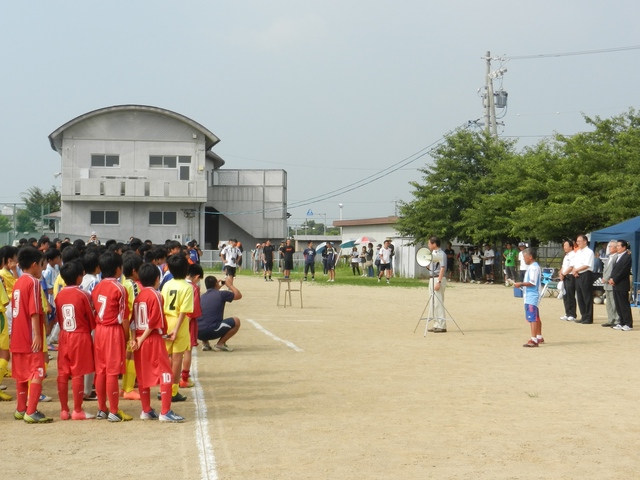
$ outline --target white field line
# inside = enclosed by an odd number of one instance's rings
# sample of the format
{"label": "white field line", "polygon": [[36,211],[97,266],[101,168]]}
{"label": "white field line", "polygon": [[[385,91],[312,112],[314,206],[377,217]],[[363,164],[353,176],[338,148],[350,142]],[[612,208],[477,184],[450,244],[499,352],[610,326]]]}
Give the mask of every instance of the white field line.
{"label": "white field line", "polygon": [[297,352],[303,352],[304,350],[300,348],[293,343],[289,341],[280,338],[266,329],[256,322],[250,319],[246,320],[251,323],[254,327],[266,335],[279,342],[283,343]]}
{"label": "white field line", "polygon": [[212,443],[209,434],[209,428],[207,414],[207,407],[201,385],[198,379],[198,363],[197,354],[194,348],[192,359],[191,372],[195,384],[192,390],[196,418],[195,425],[196,441],[198,449],[202,480],[218,480],[216,460],[214,455]]}

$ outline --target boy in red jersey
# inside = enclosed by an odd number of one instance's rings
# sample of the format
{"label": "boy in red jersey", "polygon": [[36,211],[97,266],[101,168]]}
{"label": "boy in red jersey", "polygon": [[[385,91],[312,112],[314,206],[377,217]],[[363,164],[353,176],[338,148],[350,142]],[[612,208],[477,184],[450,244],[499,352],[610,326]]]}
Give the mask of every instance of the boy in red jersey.
{"label": "boy in red jersey", "polygon": [[[130,340],[130,347],[134,353],[136,372],[138,380],[142,412],[140,416],[141,420],[153,420],[158,419],[164,422],[183,422],[184,418],[176,414],[171,409],[172,395],[172,369],[162,335],[166,333],[166,323],[164,313],[163,299],[157,290],[160,282],[160,272],[153,264],[147,263],[141,266],[138,271],[138,277],[143,287],[134,302],[135,339]],[[161,413],[159,417],[151,407],[150,387],[160,384],[161,400]]]}
{"label": "boy in red jersey", "polygon": [[45,335],[44,330],[44,314],[41,288],[39,279],[43,268],[43,255],[33,247],[25,247],[18,253],[18,264],[24,273],[18,278],[13,288],[12,301],[13,323],[10,350],[13,357],[13,364],[12,377],[16,380],[17,402],[17,408],[14,414],[14,418],[30,423],[50,423],[52,419],[45,416],[36,409],[42,390],[42,383],[45,372],[43,349]]}
{"label": "boy in red jersey", "polygon": [[193,348],[198,346],[198,326],[197,319],[203,314],[200,305],[200,281],[203,276],[203,268],[198,264],[193,263],[189,265],[186,280],[192,286],[194,295],[193,308],[193,312],[188,314],[189,321],[190,347],[184,352],[183,365],[179,384],[180,388],[190,388],[194,386],[193,382],[190,378],[190,370],[192,359],[192,354]]}
{"label": "boy in red jersey", "polygon": [[[65,420],[71,418],[75,420],[83,420],[95,418],[95,416],[82,410],[82,406],[84,394],[84,375],[94,372],[93,345],[91,332],[95,327],[94,311],[91,305],[91,296],[79,287],[83,279],[84,271],[82,263],[78,260],[65,263],[60,269],[60,273],[66,285],[55,298],[56,313],[56,319],[60,327],[58,354],[58,391],[61,408],[60,419]],[[68,380],[70,376],[72,380],[72,393],[74,408],[70,415],[68,401]]]}
{"label": "boy in red jersey", "polygon": [[[129,316],[128,295],[126,290],[118,281],[122,273],[122,257],[114,252],[107,251],[100,256],[99,263],[103,279],[95,287],[92,292],[93,305],[96,310],[96,325],[94,337],[95,383],[99,409],[97,419],[106,419],[112,422],[129,421],[133,418],[119,409],[119,393],[118,376],[125,372],[124,368],[126,345],[129,339]],[[109,401],[110,412],[107,408],[107,397]]]}

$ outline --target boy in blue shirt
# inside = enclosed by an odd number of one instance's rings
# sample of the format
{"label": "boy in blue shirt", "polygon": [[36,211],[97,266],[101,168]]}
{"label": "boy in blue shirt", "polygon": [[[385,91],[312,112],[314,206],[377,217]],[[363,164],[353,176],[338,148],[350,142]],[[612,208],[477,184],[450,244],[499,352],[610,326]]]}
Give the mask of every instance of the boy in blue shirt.
{"label": "boy in blue shirt", "polygon": [[540,299],[541,273],[540,267],[536,260],[537,254],[533,248],[526,248],[523,252],[524,260],[528,267],[522,282],[517,282],[513,285],[518,288],[524,287],[524,296],[525,318],[530,325],[531,331],[531,339],[522,347],[537,347],[544,342],[541,332],[541,321],[538,307]]}

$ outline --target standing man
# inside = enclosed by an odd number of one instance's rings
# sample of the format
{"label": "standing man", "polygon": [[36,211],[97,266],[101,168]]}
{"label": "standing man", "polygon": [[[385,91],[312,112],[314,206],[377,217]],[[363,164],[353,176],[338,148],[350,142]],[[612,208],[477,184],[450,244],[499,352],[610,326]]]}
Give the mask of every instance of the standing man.
{"label": "standing man", "polygon": [[380,282],[382,276],[386,274],[386,280],[387,284],[390,284],[391,268],[391,257],[390,240],[388,239],[384,241],[384,246],[379,250],[380,266],[380,272],[378,276],[378,282]]}
{"label": "standing man", "polygon": [[620,324],[612,328],[618,330],[629,331],[633,329],[633,319],[629,301],[630,279],[632,264],[631,255],[628,250],[628,244],[626,240],[618,240],[617,245],[617,257],[608,283],[613,286],[613,292],[615,299],[617,312],[620,319]]}
{"label": "standing man", "polygon": [[613,268],[616,263],[617,256],[617,243],[615,240],[611,240],[607,246],[608,256],[605,257],[606,261],[603,271],[602,280],[604,289],[606,296],[606,300],[607,322],[601,325],[604,327],[616,327],[616,325],[620,324],[620,318],[617,312],[615,295],[613,290],[613,285],[609,282]]}
{"label": "standing man", "polygon": [[395,247],[392,242],[391,238],[389,238],[385,241],[389,243],[387,248],[389,249],[390,253],[389,257],[388,278],[393,277],[393,263],[395,255]]}
{"label": "standing man", "polygon": [[303,252],[304,257],[305,261],[304,272],[304,281],[308,280],[307,279],[308,272],[310,269],[312,277],[312,281],[315,281],[315,262],[316,250],[313,245],[313,242],[309,241],[308,246]]}
{"label": "standing man", "polygon": [[455,252],[452,247],[452,243],[450,241],[448,244],[448,248],[444,250],[445,255],[447,260],[446,265],[447,263],[447,268],[446,277],[448,281],[452,281],[451,280],[453,274],[455,259]]}
{"label": "standing man", "polygon": [[237,242],[235,239],[230,239],[227,245],[220,253],[220,255],[225,264],[224,269],[227,277],[235,277],[237,268],[239,265],[239,261],[242,255],[240,251],[236,246]]}
{"label": "standing man", "polygon": [[436,236],[431,236],[428,242],[428,247],[431,251],[432,255],[432,259],[428,267],[429,277],[430,277],[429,286],[431,301],[430,316],[434,319],[433,329],[428,330],[436,333],[447,333],[444,303],[444,294],[447,280],[444,273],[447,272],[447,265],[448,259],[444,253],[440,249],[440,239]]}
{"label": "standing man", "polygon": [[484,262],[485,284],[494,284],[494,264],[495,254],[490,245],[485,243],[484,247],[485,251],[483,257]]}
{"label": "standing man", "polygon": [[559,276],[563,283],[565,292],[563,298],[565,313],[560,319],[563,320],[575,322],[577,314],[576,311],[576,291],[575,282],[576,280],[572,273],[573,271],[574,259],[575,253],[573,240],[565,240],[563,244],[563,248],[565,252]]}
{"label": "standing man", "polygon": [[273,258],[275,247],[271,244],[270,240],[267,240],[262,250],[262,259],[264,266],[264,277],[265,281],[272,281]]}
{"label": "standing man", "polygon": [[576,320],[575,323],[589,324],[593,323],[592,273],[594,265],[594,252],[587,246],[588,242],[586,235],[582,234],[577,237],[576,242],[578,248],[574,257],[572,273],[575,278],[575,282],[578,306],[581,314],[581,318]]}
{"label": "standing man", "polygon": [[282,250],[283,258],[283,268],[284,278],[288,279],[290,275],[290,271],[294,268],[293,255],[295,253],[295,249],[293,245],[291,245],[291,240],[287,238],[285,245]]}
{"label": "standing man", "polygon": [[523,283],[526,270],[529,268],[525,261],[523,252],[527,246],[525,242],[519,242],[518,247],[519,251],[518,255],[519,269],[519,281]]}
{"label": "standing man", "polygon": [[503,257],[505,262],[505,267],[506,273],[505,286],[511,286],[517,280],[516,276],[515,265],[516,259],[518,255],[518,251],[508,242],[503,253]]}

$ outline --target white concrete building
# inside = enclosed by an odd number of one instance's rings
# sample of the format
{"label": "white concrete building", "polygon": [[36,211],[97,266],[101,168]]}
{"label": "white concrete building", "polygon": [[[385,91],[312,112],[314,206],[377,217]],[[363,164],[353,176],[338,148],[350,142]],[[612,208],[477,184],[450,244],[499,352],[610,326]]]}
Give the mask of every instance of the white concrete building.
{"label": "white concrete building", "polygon": [[100,238],[126,240],[132,236],[160,243],[169,238],[185,242],[195,238],[207,249],[217,248],[218,242],[233,236],[248,245],[264,237],[280,238],[286,234],[286,172],[279,170],[256,171],[220,170],[226,162],[211,150],[220,139],[203,126],[189,118],[175,112],[156,107],[137,105],[122,105],[104,108],[81,115],[64,124],[49,135],[51,147],[61,155],[62,189],[61,234],[79,238],[88,237],[91,231],[96,231]]}

